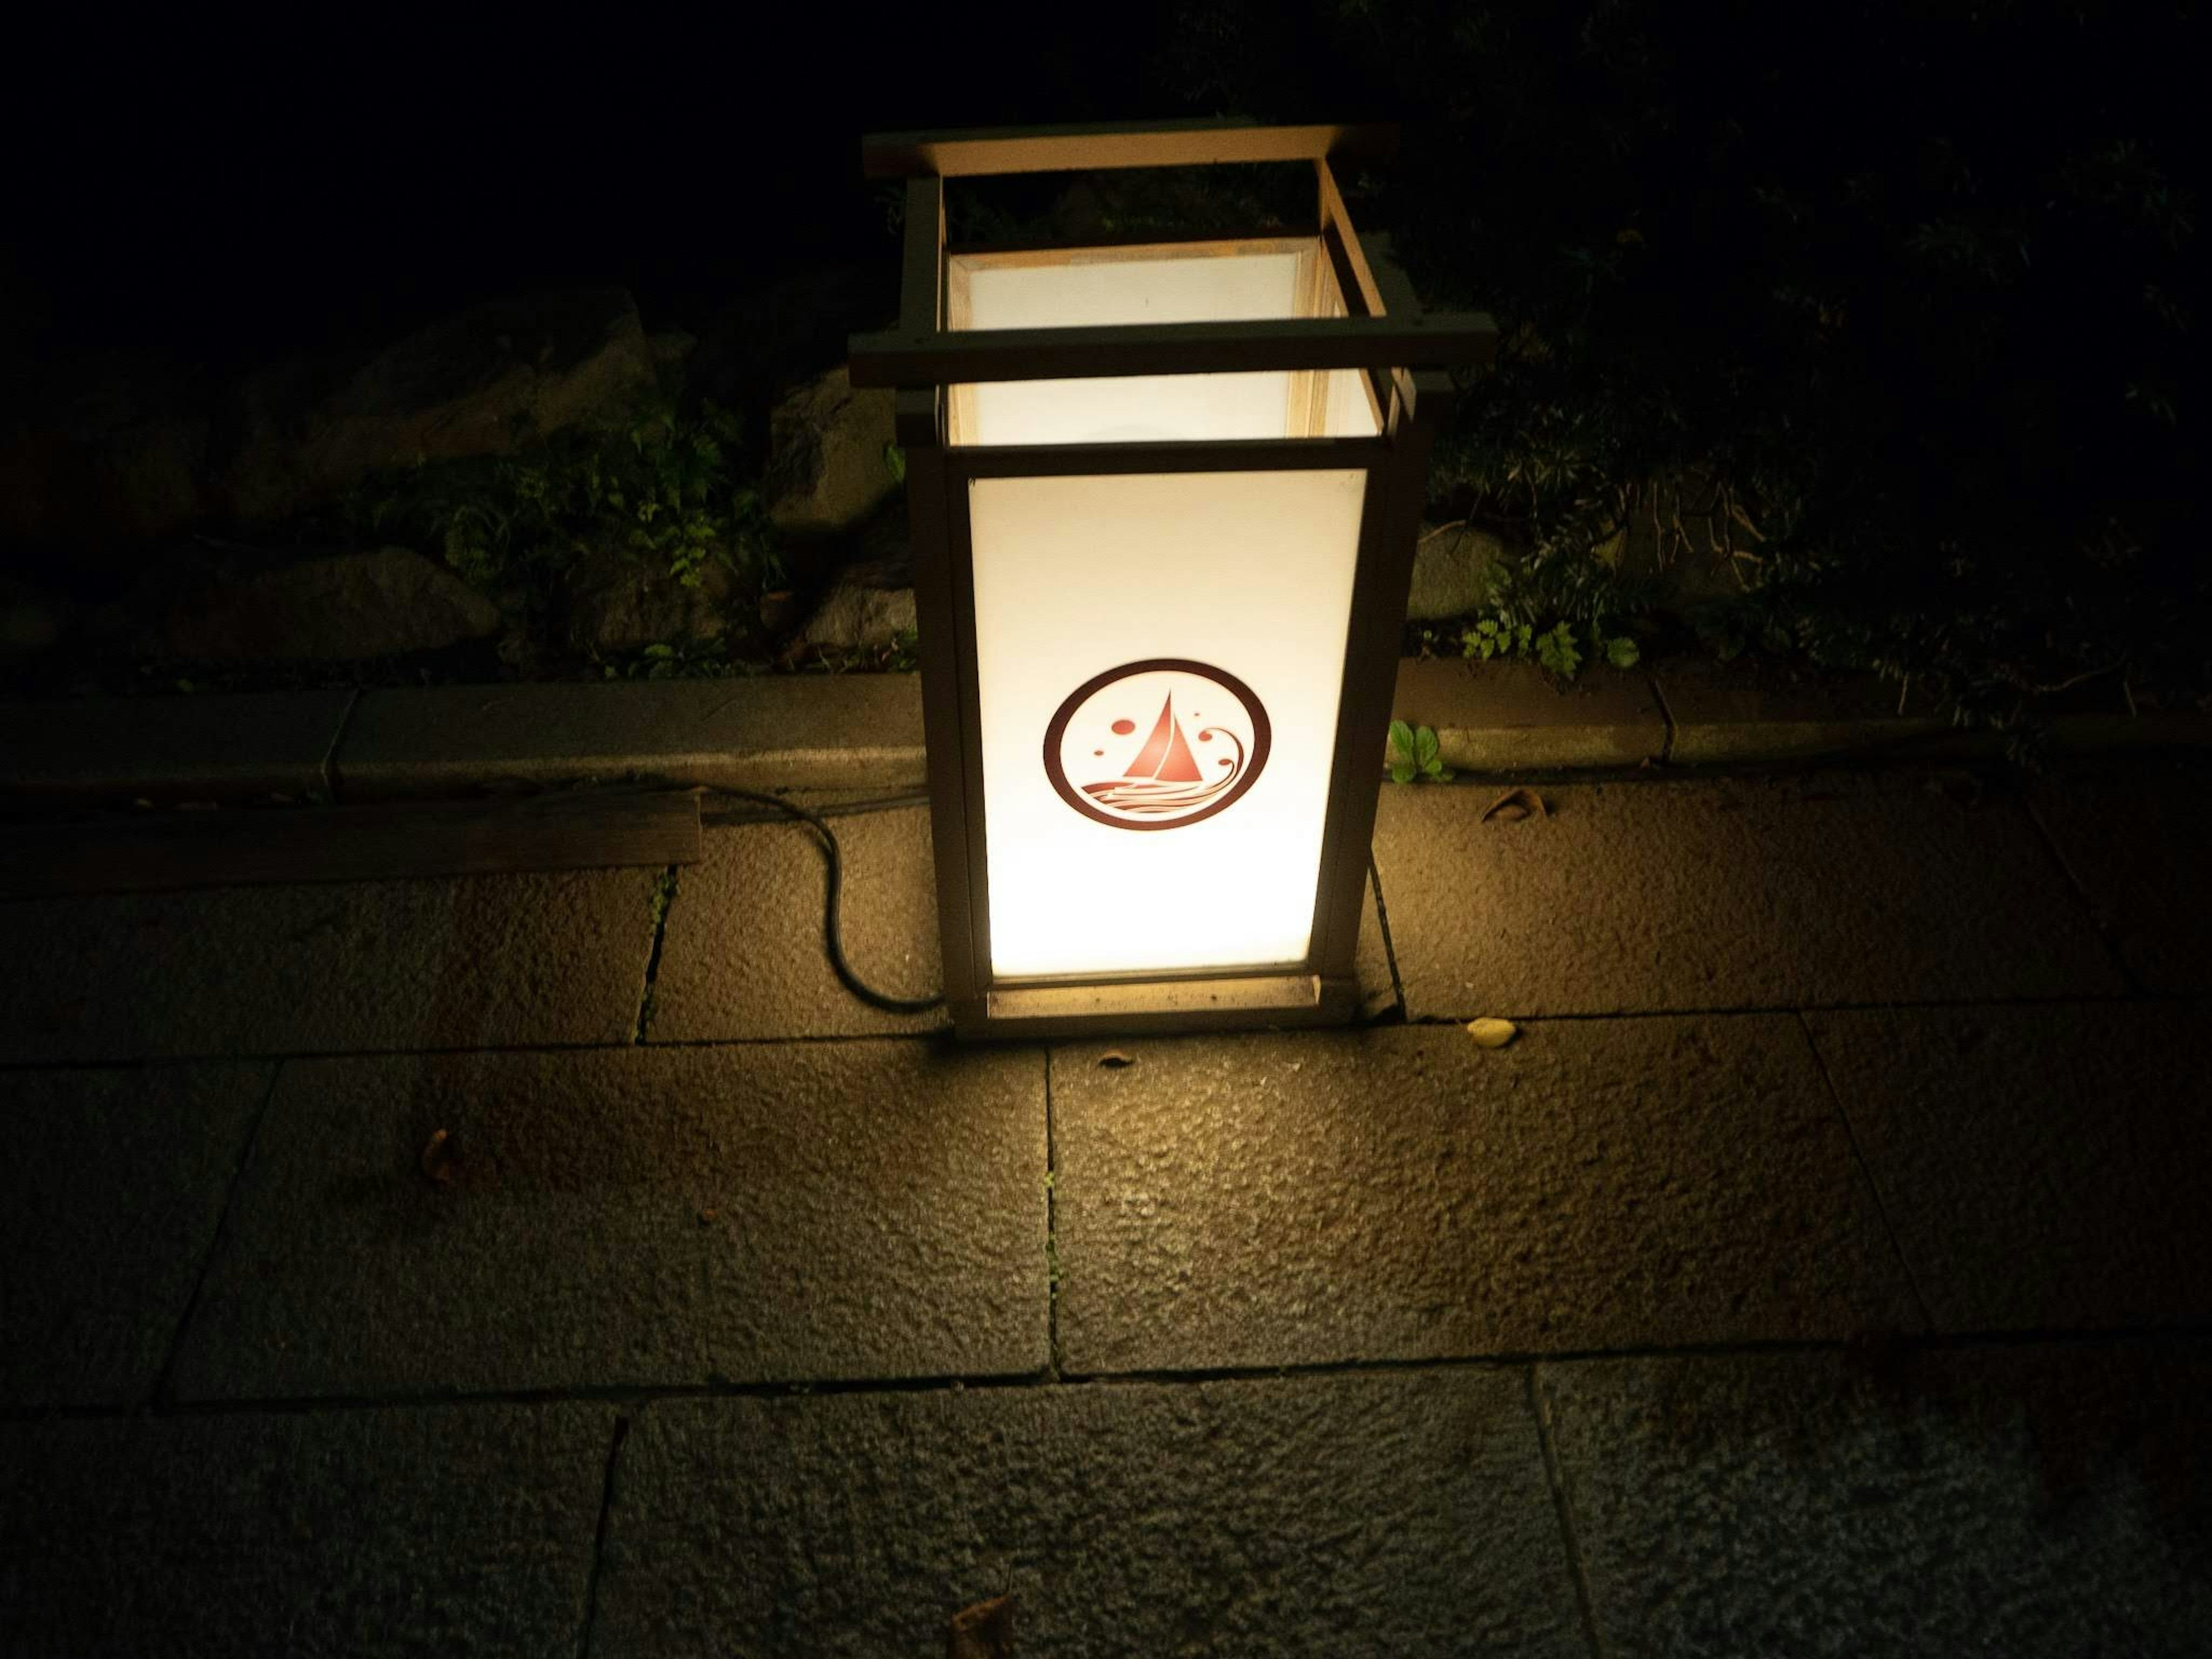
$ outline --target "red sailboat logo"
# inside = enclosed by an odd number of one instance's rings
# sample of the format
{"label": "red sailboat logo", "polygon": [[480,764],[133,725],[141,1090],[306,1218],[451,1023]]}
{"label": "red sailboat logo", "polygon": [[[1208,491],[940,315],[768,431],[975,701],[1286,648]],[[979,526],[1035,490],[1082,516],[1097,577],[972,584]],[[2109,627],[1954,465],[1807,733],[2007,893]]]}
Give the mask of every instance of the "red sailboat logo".
{"label": "red sailboat logo", "polygon": [[[1151,830],[1176,827],[1212,816],[1239,799],[1255,780],[1267,757],[1270,738],[1266,712],[1243,681],[1206,665],[1178,659],[1150,659],[1108,672],[1079,686],[1058,709],[1047,732],[1043,757],[1048,775],[1062,799],[1085,816],[1118,828]],[[1139,724],[1129,714],[1150,707],[1154,696],[1161,699],[1148,733],[1133,752],[1116,741],[1134,736]],[[1070,775],[1091,780],[1075,785]]]}
{"label": "red sailboat logo", "polygon": [[1182,814],[1225,792],[1238,780],[1246,757],[1244,746],[1235,732],[1219,726],[1201,726],[1197,736],[1204,743],[1224,740],[1235,751],[1216,758],[1216,771],[1210,778],[1200,767],[1174,713],[1174,694],[1167,693],[1150,736],[1120,777],[1082,785],[1083,790],[1095,800],[1125,812],[1150,817]]}

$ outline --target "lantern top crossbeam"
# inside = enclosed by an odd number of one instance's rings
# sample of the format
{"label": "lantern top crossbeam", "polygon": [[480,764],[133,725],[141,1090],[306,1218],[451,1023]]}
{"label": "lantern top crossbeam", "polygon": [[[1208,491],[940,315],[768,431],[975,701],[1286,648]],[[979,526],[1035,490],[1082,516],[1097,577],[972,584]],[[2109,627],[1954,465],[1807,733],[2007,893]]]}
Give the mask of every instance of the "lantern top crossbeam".
{"label": "lantern top crossbeam", "polygon": [[[906,266],[898,326],[849,340],[849,374],[854,387],[912,389],[1006,381],[1245,373],[1356,370],[1370,377],[1487,364],[1494,355],[1496,325],[1487,313],[1425,313],[1406,289],[1386,295],[1347,212],[1331,162],[1388,155],[1395,146],[1395,127],[1346,125],[1267,126],[1238,118],[1168,123],[876,136],[862,141],[864,166],[870,176],[905,178]],[[1318,246],[1339,288],[1345,315],[978,329],[949,325],[946,308],[945,180],[959,176],[1288,161],[1310,164],[1317,177]],[[1382,419],[1381,380],[1370,378],[1370,400]]]}
{"label": "lantern top crossbeam", "polygon": [[869,179],[981,177],[1035,173],[1328,160],[1381,160],[1395,151],[1398,131],[1392,125],[1263,125],[1243,117],[1183,121],[869,135],[862,140],[863,169]]}

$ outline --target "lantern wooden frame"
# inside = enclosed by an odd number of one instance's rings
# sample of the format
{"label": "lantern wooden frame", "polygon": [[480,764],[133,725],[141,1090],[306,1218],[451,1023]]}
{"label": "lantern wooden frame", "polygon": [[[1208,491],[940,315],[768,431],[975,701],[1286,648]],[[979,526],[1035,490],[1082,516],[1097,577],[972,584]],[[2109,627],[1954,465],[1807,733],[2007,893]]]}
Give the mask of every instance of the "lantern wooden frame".
{"label": "lantern wooden frame", "polygon": [[[1387,151],[1395,137],[1386,129],[1207,123],[871,137],[862,146],[867,175],[906,179],[902,307],[896,329],[850,341],[852,384],[893,389],[910,513],[937,888],[947,1000],[957,1031],[968,1037],[1342,1023],[1360,1006],[1353,968],[1381,766],[1431,443],[1452,390],[1444,366],[1489,362],[1496,334],[1489,316],[1426,314],[1380,247],[1362,245],[1334,179],[1331,159]],[[990,955],[975,601],[967,484],[975,478],[1304,469],[1360,470],[1365,481],[1310,945],[1304,961],[1283,968],[1013,981],[994,975]],[[975,331],[956,326],[957,259],[1100,258],[1100,246],[948,250],[943,184],[946,178],[1036,172],[1285,161],[1310,162],[1317,178],[1313,228],[1127,245],[1127,253],[1203,252],[1296,240],[1319,251],[1346,314],[1277,320]],[[1336,368],[1359,372],[1379,436],[969,447],[955,443],[957,389],[979,381]]]}

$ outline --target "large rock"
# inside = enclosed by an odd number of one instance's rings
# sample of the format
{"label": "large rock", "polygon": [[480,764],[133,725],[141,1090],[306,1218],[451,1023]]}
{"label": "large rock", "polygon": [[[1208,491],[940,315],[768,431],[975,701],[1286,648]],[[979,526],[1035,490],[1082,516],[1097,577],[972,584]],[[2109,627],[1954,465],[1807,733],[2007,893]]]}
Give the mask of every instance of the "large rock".
{"label": "large rock", "polygon": [[801,635],[801,643],[829,649],[878,648],[892,644],[901,634],[916,628],[915,593],[910,586],[890,587],[871,585],[872,570],[861,569],[846,571],[809,619]]}
{"label": "large rock", "polygon": [[600,551],[582,561],[568,576],[567,634],[574,647],[595,655],[617,653],[659,643],[671,644],[717,638],[726,630],[727,608],[736,585],[727,568],[711,561],[699,568],[697,585],[688,586],[661,568],[655,568],[613,551]]}
{"label": "large rock", "polygon": [[265,523],[327,503],[368,473],[382,468],[507,451],[520,441],[618,407],[688,351],[684,336],[646,337],[629,295],[618,289],[552,293],[480,306],[367,355],[289,359],[227,387],[171,367],[109,357],[78,359],[32,383],[1,387],[14,411],[0,432],[0,538],[82,546],[155,539],[210,516]]}
{"label": "large rock", "polygon": [[1481,608],[1485,603],[1488,569],[1503,550],[1497,537],[1461,524],[1439,527],[1423,526],[1416,552],[1407,609],[1408,618],[1416,621],[1437,621],[1462,617]]}
{"label": "large rock", "polygon": [[159,626],[154,643],[163,653],[179,660],[214,665],[289,661],[351,661],[442,648],[494,634],[501,623],[498,608],[448,570],[407,548],[388,547],[299,561],[201,591],[179,604]]}
{"label": "large rock", "polygon": [[768,480],[771,520],[777,529],[798,536],[830,536],[860,525],[896,487],[885,456],[895,438],[893,393],[884,390],[854,390],[842,365],[789,394],[771,414]]}
{"label": "large rock", "polygon": [[551,293],[483,305],[421,331],[365,360],[344,365],[297,360],[252,377],[242,390],[242,439],[216,487],[218,502],[234,520],[270,521],[330,501],[368,473],[382,468],[505,452],[532,435],[553,431],[611,408],[653,384],[662,351],[643,333],[632,298],[620,289]]}

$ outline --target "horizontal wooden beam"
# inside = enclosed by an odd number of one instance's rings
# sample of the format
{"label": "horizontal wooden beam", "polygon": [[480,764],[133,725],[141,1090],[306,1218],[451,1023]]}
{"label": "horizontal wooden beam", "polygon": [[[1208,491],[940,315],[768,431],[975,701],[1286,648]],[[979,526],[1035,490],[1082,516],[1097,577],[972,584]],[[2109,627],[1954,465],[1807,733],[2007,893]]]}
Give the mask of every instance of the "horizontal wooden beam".
{"label": "horizontal wooden beam", "polygon": [[870,135],[862,141],[863,172],[871,179],[988,176],[1043,172],[1309,161],[1339,155],[1382,160],[1395,150],[1398,133],[1394,126],[1332,125],[1266,126],[1242,118],[1183,121]]}
{"label": "horizontal wooden beam", "polygon": [[848,342],[852,384],[857,387],[922,386],[975,382],[1167,374],[1372,368],[1434,368],[1490,362],[1495,349],[1496,325],[1486,313],[1303,319],[957,331],[913,337],[898,331],[853,336]]}
{"label": "horizontal wooden beam", "polygon": [[1189,472],[1364,470],[1386,465],[1393,453],[1389,439],[1311,438],[1039,445],[1006,445],[981,447],[954,447],[947,451],[948,469],[955,479]]}

